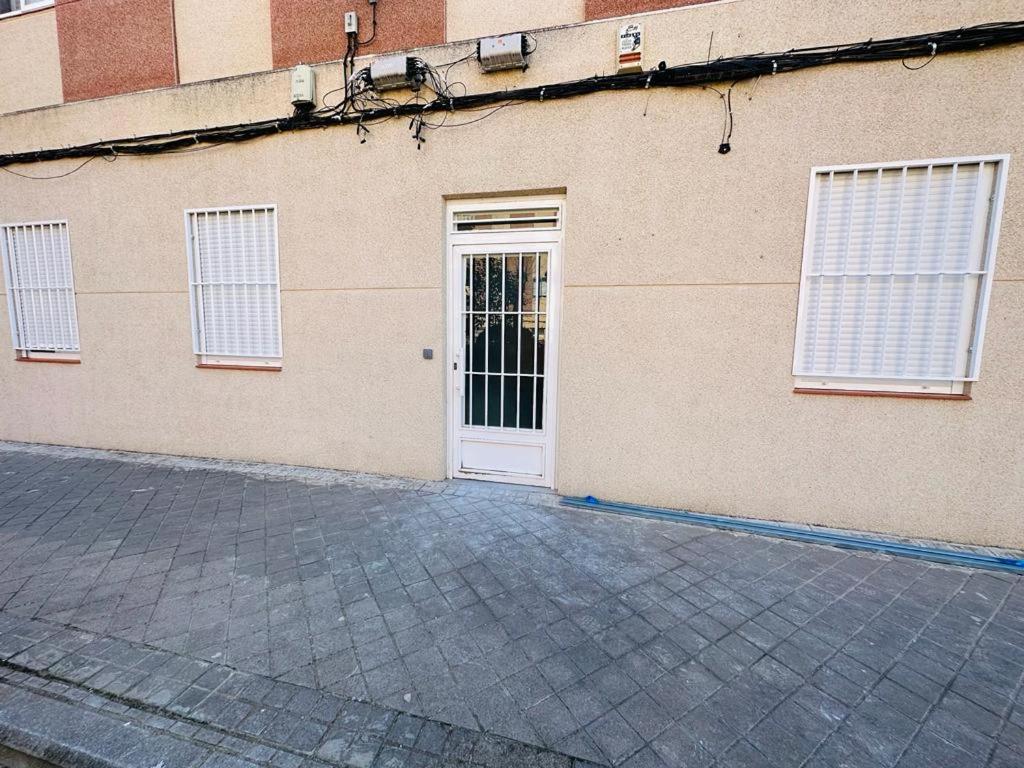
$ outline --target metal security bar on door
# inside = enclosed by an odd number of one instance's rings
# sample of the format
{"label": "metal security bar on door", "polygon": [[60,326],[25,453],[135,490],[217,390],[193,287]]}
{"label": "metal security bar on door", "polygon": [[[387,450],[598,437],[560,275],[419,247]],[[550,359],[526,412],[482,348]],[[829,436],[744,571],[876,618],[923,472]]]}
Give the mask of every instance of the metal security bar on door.
{"label": "metal security bar on door", "polygon": [[463,332],[462,366],[463,426],[505,430],[542,430],[544,425],[545,379],[548,322],[547,299],[549,252],[537,249],[532,251],[467,253],[463,256],[464,294],[461,325]]}
{"label": "metal security bar on door", "polygon": [[560,200],[519,198],[455,204],[449,208],[449,336],[451,343],[450,465],[452,476],[554,487],[554,440],[557,411],[557,351],[563,204]]}

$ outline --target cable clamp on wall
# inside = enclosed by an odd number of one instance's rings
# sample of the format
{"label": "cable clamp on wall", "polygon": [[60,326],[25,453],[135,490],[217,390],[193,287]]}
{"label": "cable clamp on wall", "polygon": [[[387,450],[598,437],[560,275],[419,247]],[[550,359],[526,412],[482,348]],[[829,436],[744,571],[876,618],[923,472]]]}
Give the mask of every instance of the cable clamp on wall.
{"label": "cable clamp on wall", "polygon": [[903,67],[911,71],[916,71],[922,69],[932,62],[937,55],[938,47],[937,43],[931,40],[928,44],[930,50],[930,54],[927,60],[919,66],[908,66],[905,59],[901,61]]}

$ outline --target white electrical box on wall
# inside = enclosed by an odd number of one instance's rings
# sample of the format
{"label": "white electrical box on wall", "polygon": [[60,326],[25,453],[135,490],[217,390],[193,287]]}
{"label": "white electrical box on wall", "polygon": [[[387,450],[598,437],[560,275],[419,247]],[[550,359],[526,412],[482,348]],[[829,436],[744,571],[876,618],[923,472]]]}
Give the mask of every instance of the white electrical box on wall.
{"label": "white electrical box on wall", "polygon": [[309,65],[301,64],[293,67],[291,79],[291,103],[298,108],[312,108],[316,103],[315,71]]}
{"label": "white electrical box on wall", "polygon": [[495,37],[483,38],[478,41],[478,59],[484,72],[492,72],[511,69],[520,69],[525,70],[527,66],[527,38],[522,32]]}
{"label": "white electrical box on wall", "polygon": [[350,11],[345,13],[344,19],[345,31],[347,34],[358,33],[358,17],[356,11]]}
{"label": "white electrical box on wall", "polygon": [[409,87],[418,88],[421,78],[417,80],[416,69],[413,59],[403,54],[375,58],[370,65],[370,79],[373,89],[378,92],[391,89]]}
{"label": "white electrical box on wall", "polygon": [[643,70],[643,52],[644,38],[643,25],[639,23],[630,23],[620,27],[617,40],[617,73],[639,72]]}

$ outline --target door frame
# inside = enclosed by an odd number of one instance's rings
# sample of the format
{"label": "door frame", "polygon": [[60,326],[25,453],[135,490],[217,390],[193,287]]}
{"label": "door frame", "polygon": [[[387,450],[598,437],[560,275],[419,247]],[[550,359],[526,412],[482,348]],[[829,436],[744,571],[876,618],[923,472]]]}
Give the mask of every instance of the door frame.
{"label": "door frame", "polygon": [[[446,369],[445,377],[446,447],[446,477],[519,484],[542,488],[556,488],[556,460],[558,436],[558,381],[566,204],[565,195],[547,195],[446,200],[445,211],[445,246],[444,250]],[[457,470],[456,418],[461,419],[460,396],[456,393],[455,370],[456,354],[464,342],[460,319],[464,291],[462,270],[455,268],[456,249],[465,246],[505,246],[513,249],[535,244],[550,246],[547,281],[547,336],[545,342],[544,428],[545,462],[544,479],[539,482],[530,478],[516,476],[464,474]],[[508,210],[544,207],[558,208],[558,227],[462,233],[455,232],[454,217],[455,212],[491,210]]]}

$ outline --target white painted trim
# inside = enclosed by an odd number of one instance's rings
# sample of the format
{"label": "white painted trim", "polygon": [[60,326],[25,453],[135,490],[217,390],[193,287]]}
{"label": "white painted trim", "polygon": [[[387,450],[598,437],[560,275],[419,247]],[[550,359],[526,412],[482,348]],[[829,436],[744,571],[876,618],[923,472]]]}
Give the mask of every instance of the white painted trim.
{"label": "white painted trim", "polygon": [[933,394],[963,394],[965,387],[965,380],[929,380],[894,377],[882,378],[851,376],[833,376],[817,377],[797,374],[794,386],[798,388],[827,390],[882,392],[903,392]]}
{"label": "white painted trim", "polygon": [[1010,159],[1009,155],[999,156],[999,163],[997,167],[997,176],[994,183],[994,197],[992,201],[986,245],[983,258],[987,274],[983,277],[983,281],[972,341],[968,369],[970,373],[969,381],[977,381],[980,375],[981,358],[992,286],[995,274],[997,250],[1005,197]]}
{"label": "white painted trim", "polygon": [[[15,351],[30,356],[32,350],[23,344],[19,337],[20,326],[18,322],[13,293],[13,275],[10,265],[10,251],[13,241],[12,230],[20,228],[56,227],[66,232],[68,259],[68,274],[70,279],[71,297],[71,315],[70,322],[75,336],[78,340],[77,347],[73,350],[53,351],[54,356],[61,354],[80,357],[81,349],[81,337],[78,319],[77,300],[77,292],[74,273],[74,262],[69,223],[67,219],[49,220],[0,224],[0,259],[2,263],[9,317],[12,345]],[[36,352],[46,352],[46,350],[36,350]]]}
{"label": "white painted trim", "polygon": [[280,356],[261,358],[268,365],[280,365],[283,358],[283,336],[284,314],[281,299],[279,227],[278,218],[278,208],[276,204],[254,204],[204,208],[184,209],[184,217],[186,241],[187,269],[193,341],[193,353],[203,362],[205,358],[236,357],[232,355],[218,354],[210,354],[205,351],[201,342],[201,324],[196,321],[203,310],[201,302],[196,301],[196,289],[197,283],[195,265],[196,256],[194,242],[195,235],[192,225],[192,217],[199,214],[243,212],[248,211],[268,211],[272,213],[274,254],[274,275],[277,288],[277,298],[278,316],[277,339]]}
{"label": "white painted trim", "polygon": [[[995,269],[999,234],[1006,191],[1010,154],[949,157],[931,159],[812,167],[810,173],[795,333],[792,375],[798,379],[797,386],[824,389],[841,389],[851,381],[859,382],[859,388],[880,391],[898,391],[947,390],[954,393],[962,393],[964,383],[978,381],[980,374],[981,354]],[[804,306],[813,227],[819,201],[814,189],[818,176],[827,174],[974,164],[994,165],[996,170],[980,273],[981,286],[974,317],[970,350],[963,376],[937,380],[923,380],[919,378],[862,376],[856,375],[829,376],[798,370],[798,345],[808,317],[801,310]]]}
{"label": "white painted trim", "polygon": [[[517,242],[533,241],[527,235],[534,234],[550,241],[552,232],[561,232],[564,226],[564,198],[518,196],[497,198],[482,200],[449,201],[446,212],[446,231],[453,245],[461,242],[458,238],[469,238],[467,242],[478,243],[485,237],[497,238],[496,242],[507,242],[511,236]],[[455,224],[455,213],[528,209],[540,209],[543,208],[557,208],[558,225],[551,227],[526,228],[519,230],[486,230],[467,232],[458,231]]]}
{"label": "white painted trim", "polygon": [[56,0],[21,0],[23,6],[9,12],[0,14],[0,19],[7,19],[54,6]]}
{"label": "white painted trim", "polygon": [[889,169],[914,168],[938,165],[950,165],[957,164],[966,165],[980,163],[1008,163],[1010,159],[1010,154],[992,154],[990,155],[948,157],[903,161],[893,161],[870,163],[821,166],[812,167],[811,172],[812,183],[816,174],[832,172],[872,171],[882,169]]}
{"label": "white painted trim", "polygon": [[15,222],[6,222],[0,223],[0,227],[11,228],[37,226],[41,226],[68,225],[68,219],[54,219],[52,220],[29,221]]}
{"label": "white painted trim", "polygon": [[185,215],[192,214],[205,213],[203,214],[215,213],[236,212],[248,210],[270,210],[277,211],[277,204],[265,203],[267,204],[242,204],[218,207],[196,208],[185,209]]}
{"label": "white painted trim", "polygon": [[10,225],[1,225],[0,230],[0,259],[2,266],[5,284],[5,294],[9,317],[9,325],[12,343],[12,347],[16,352],[19,348],[19,343],[17,325],[17,318],[12,291],[12,277],[9,254],[10,242]]}
{"label": "white painted trim", "polygon": [[[446,476],[487,480],[552,488],[556,487],[558,372],[563,270],[564,226],[566,211],[565,197],[546,195],[537,197],[521,196],[489,199],[453,200],[446,203],[444,228],[446,233],[445,261],[446,299],[445,403],[447,444],[446,449]],[[546,247],[549,254],[547,283],[548,297],[544,398],[544,426],[543,430],[545,475],[541,480],[499,472],[483,474],[459,472],[457,468],[457,433],[456,420],[461,418],[454,365],[460,362],[459,378],[464,372],[461,350],[463,345],[460,301],[464,296],[462,269],[455,269],[455,262],[464,250],[480,247],[498,250],[515,250],[525,246]],[[454,232],[452,223],[455,211],[516,209],[517,208],[558,207],[559,228],[485,231],[481,232]],[[515,434],[513,430],[497,427],[474,428],[481,434]]]}

